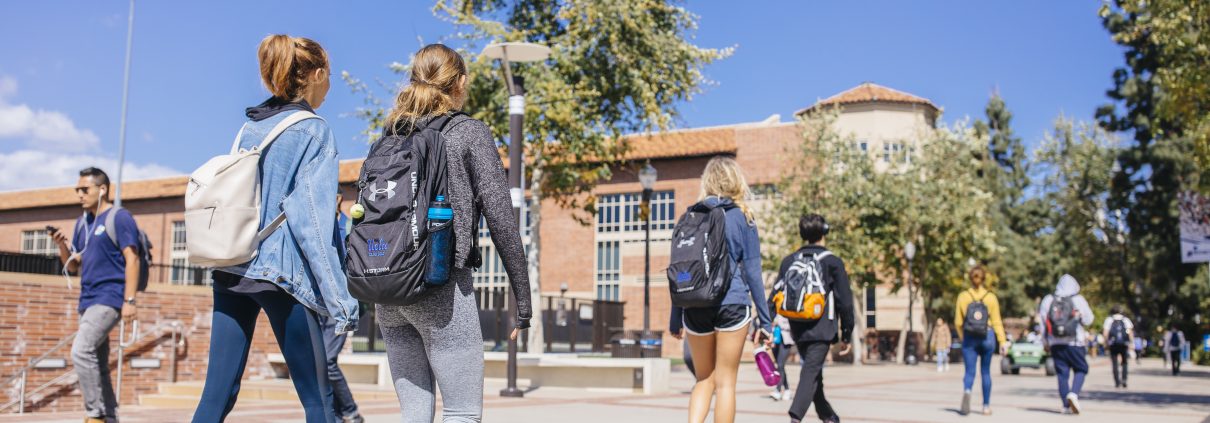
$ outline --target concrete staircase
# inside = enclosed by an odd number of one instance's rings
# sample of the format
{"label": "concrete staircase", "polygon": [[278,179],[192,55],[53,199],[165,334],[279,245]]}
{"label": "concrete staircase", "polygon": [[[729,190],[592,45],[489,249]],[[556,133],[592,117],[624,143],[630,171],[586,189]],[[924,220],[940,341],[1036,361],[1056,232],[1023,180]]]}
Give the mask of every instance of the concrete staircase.
{"label": "concrete staircase", "polygon": [[[244,381],[241,385],[238,402],[240,407],[246,407],[250,405],[297,405],[299,400],[291,380],[285,379],[272,379],[256,381]],[[193,408],[197,406],[204,384],[200,381],[185,381],[173,383],[159,383],[159,393],[139,395],[139,405],[160,408]],[[363,384],[349,384],[355,399],[359,401],[388,400],[393,401],[397,399],[394,390],[384,390],[375,385]]]}

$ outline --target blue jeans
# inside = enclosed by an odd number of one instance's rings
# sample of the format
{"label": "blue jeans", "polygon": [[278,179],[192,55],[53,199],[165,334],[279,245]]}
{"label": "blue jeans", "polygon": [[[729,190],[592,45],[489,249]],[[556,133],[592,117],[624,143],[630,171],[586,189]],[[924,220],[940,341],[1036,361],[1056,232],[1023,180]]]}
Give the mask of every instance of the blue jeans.
{"label": "blue jeans", "polygon": [[1086,359],[1086,349],[1082,347],[1065,345],[1053,345],[1050,349],[1051,356],[1055,363],[1055,369],[1057,374],[1059,395],[1063,406],[1067,408],[1066,397],[1069,392],[1079,395],[1087,373],[1089,369]]}
{"label": "blue jeans", "polygon": [[978,365],[982,374],[983,406],[989,406],[992,386],[991,375],[991,364],[992,356],[996,346],[995,332],[989,331],[981,339],[978,335],[964,334],[962,342],[962,350],[965,368],[964,381],[964,392],[970,392],[973,386],[976,370],[976,365]]}
{"label": "blue jeans", "polygon": [[938,371],[939,370],[943,369],[948,361],[948,357],[949,349],[940,349],[936,351],[936,359]]}
{"label": "blue jeans", "polygon": [[[237,398],[257,320],[261,310],[265,311],[289,370],[291,378],[305,412],[307,423],[330,423],[338,421],[333,413],[332,392],[325,371],[325,353],[320,326],[316,315],[288,294],[278,291],[244,294],[220,292],[216,290],[214,294],[214,308],[208,366],[202,395],[192,421],[196,423],[222,422],[234,406]],[[215,272],[216,277],[230,277],[221,272]]]}

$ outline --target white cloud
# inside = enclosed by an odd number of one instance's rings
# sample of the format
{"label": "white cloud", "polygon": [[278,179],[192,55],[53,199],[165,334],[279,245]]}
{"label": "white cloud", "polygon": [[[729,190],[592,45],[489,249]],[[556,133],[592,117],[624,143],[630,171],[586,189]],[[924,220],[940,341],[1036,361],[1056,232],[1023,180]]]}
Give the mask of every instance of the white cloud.
{"label": "white cloud", "polygon": [[73,121],[65,114],[57,111],[35,110],[24,104],[10,104],[8,100],[16,95],[18,87],[16,79],[9,76],[0,76],[0,139],[10,139],[23,142],[26,148],[47,151],[77,151],[86,152],[96,150],[100,144],[99,137],[90,130],[77,128]]}
{"label": "white cloud", "polygon": [[[70,186],[76,183],[79,170],[91,166],[100,168],[108,173],[113,180],[117,177],[117,159],[81,154],[66,154],[34,150],[20,150],[9,153],[0,153],[0,191],[20,190],[58,186]],[[124,168],[123,179],[127,181],[183,174],[182,172],[157,164],[138,164],[127,162]]]}

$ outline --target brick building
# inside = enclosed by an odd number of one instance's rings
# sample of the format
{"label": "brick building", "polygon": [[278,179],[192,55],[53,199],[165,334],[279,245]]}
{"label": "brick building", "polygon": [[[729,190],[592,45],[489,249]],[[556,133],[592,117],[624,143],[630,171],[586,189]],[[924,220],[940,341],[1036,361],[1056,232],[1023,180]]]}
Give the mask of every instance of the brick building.
{"label": "brick building", "polygon": [[[635,170],[648,160],[659,172],[652,205],[652,267],[651,324],[654,330],[666,329],[669,310],[666,280],[662,273],[667,264],[671,229],[677,216],[700,197],[700,175],[707,161],[715,155],[734,156],[741,165],[758,198],[751,199],[754,207],[770,207],[777,201],[773,186],[780,180],[787,149],[795,149],[802,139],[797,124],[773,115],[766,121],[629,136],[626,163],[615,168],[613,178],[594,188],[599,213],[591,225],[582,225],[552,202],[541,203],[540,279],[543,295],[558,296],[564,283],[568,298],[624,300],[626,329],[641,329],[643,318],[644,231],[637,214],[641,188]],[[880,169],[893,165],[899,151],[912,151],[934,126],[940,110],[927,99],[870,83],[866,83],[811,105],[797,114],[822,106],[839,106],[841,112],[835,123],[838,130],[848,135],[879,162]],[[189,266],[184,248],[183,195],[187,177],[181,176],[125,183],[123,204],[154,243],[154,262],[159,264],[151,280],[182,284],[205,280],[205,275]],[[81,212],[71,187],[53,188],[0,193],[0,251],[56,255],[44,227],[70,228]],[[866,294],[878,308],[865,312],[880,331],[896,331],[905,325],[907,302],[905,294],[892,294],[881,286]],[[487,292],[507,286],[503,268],[493,250],[485,229],[480,230],[485,261],[474,282]],[[362,161],[351,160],[340,163],[340,184],[345,198],[341,208],[346,211],[356,197],[354,184]],[[680,344],[665,336],[665,355],[680,354]],[[0,340],[0,351],[10,351],[11,338]],[[0,326],[13,324],[0,314]],[[17,298],[0,303],[5,307]]]}

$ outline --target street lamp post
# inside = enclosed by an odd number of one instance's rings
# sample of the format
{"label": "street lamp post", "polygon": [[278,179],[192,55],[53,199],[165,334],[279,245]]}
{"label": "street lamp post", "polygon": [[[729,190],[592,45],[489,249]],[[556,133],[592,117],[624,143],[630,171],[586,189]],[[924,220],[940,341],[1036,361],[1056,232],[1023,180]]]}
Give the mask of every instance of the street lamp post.
{"label": "street lamp post", "polygon": [[[550,48],[536,44],[508,42],[488,44],[481,54],[491,59],[500,60],[505,74],[505,81],[509,93],[508,104],[510,135],[509,149],[510,161],[508,176],[510,184],[510,194],[516,220],[521,226],[521,215],[524,204],[523,171],[523,128],[525,103],[523,79],[512,75],[510,62],[531,62],[546,60],[550,54]],[[506,397],[523,397],[525,392],[517,388],[517,340],[510,339],[507,350],[507,387],[500,391],[500,395]],[[516,311],[516,297],[510,293],[510,308]],[[514,320],[512,327],[516,327],[515,315],[509,318]],[[524,228],[519,228],[522,234]]]}
{"label": "street lamp post", "polygon": [[643,340],[649,339],[651,335],[650,330],[650,277],[651,233],[650,229],[651,219],[651,201],[654,185],[657,179],[657,170],[648,162],[640,171],[638,176],[642,187],[642,203],[644,211],[645,245],[644,299],[643,330]]}
{"label": "street lamp post", "polygon": [[909,241],[904,245],[904,255],[908,262],[908,270],[907,281],[909,296],[908,320],[909,326],[907,345],[905,353],[905,363],[909,365],[913,365],[917,364],[918,360],[916,356],[917,350],[916,340],[914,336],[914,298],[915,294],[913,285],[912,274],[912,264],[916,252],[916,248],[913,242]]}

